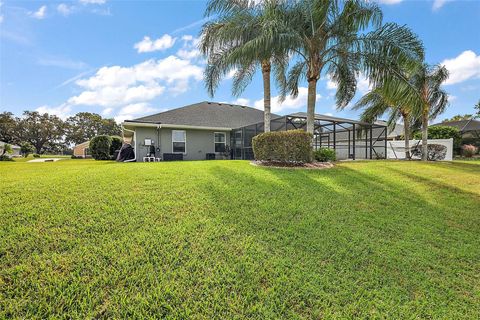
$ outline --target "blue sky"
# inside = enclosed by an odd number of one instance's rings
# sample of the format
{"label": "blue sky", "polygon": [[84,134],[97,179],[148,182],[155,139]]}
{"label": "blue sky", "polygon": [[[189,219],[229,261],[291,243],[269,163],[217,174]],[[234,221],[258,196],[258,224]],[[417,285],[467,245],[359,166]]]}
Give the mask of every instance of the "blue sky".
{"label": "blue sky", "polygon": [[[91,0],[59,1],[18,1],[0,0],[0,111],[10,111],[19,116],[23,110],[37,110],[56,114],[64,118],[81,111],[95,112],[121,121],[205,100],[239,103],[262,108],[262,87],[259,74],[239,98],[230,95],[231,79],[225,79],[214,98],[210,98],[205,91],[202,79],[204,62],[195,49],[203,19],[205,1],[135,1]],[[408,25],[424,41],[427,62],[432,63],[444,63],[452,73],[445,87],[451,96],[451,106],[438,120],[458,114],[472,113],[474,104],[480,99],[480,0],[457,1],[453,0],[378,0],[384,10],[384,21]],[[335,88],[326,78],[318,83],[317,113],[356,118],[359,114],[350,110],[336,111],[333,96]],[[273,111],[282,114],[306,110],[306,84],[302,86],[298,99],[287,99],[281,106],[274,98]],[[358,91],[353,103],[368,90],[368,81],[360,78]]]}

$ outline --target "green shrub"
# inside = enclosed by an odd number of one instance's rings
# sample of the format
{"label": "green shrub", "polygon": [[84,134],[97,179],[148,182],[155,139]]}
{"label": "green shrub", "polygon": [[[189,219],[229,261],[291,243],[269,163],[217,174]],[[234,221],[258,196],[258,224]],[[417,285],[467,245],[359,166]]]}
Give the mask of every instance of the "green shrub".
{"label": "green shrub", "polygon": [[14,161],[12,157],[6,154],[2,154],[4,155],[0,155],[0,161]]}
{"label": "green shrub", "polygon": [[110,155],[114,155],[115,151],[119,150],[122,146],[123,142],[123,140],[121,137],[117,136],[111,136],[111,142],[110,151]]}
{"label": "green shrub", "polygon": [[256,160],[265,161],[289,162],[302,163],[311,162],[312,156],[312,149],[311,145],[312,141],[312,135],[302,130],[290,130],[288,131],[284,131],[263,133],[254,137],[252,141],[254,155]]}
{"label": "green shrub", "polygon": [[20,144],[21,150],[22,155],[26,158],[30,154],[34,152],[35,150],[34,146],[30,143],[28,142],[24,142]]}
{"label": "green shrub", "polygon": [[40,158],[40,154],[35,154],[37,153],[33,154],[33,157],[36,158]]}
{"label": "green shrub", "polygon": [[336,153],[334,149],[326,148],[321,148],[315,151],[314,151],[313,155],[315,160],[321,162],[331,162],[336,160]]}
{"label": "green shrub", "polygon": [[110,136],[104,135],[100,135],[91,139],[90,142],[89,146],[92,157],[96,160],[108,160],[111,158],[110,155],[110,150],[112,142],[112,140]]}

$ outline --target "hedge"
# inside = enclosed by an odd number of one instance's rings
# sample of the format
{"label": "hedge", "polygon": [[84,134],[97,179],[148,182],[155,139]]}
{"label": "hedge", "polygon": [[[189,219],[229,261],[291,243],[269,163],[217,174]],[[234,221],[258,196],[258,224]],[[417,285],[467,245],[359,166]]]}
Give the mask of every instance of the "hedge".
{"label": "hedge", "polygon": [[263,133],[256,136],[252,140],[255,159],[262,161],[268,161],[285,162],[289,163],[293,162],[298,163],[302,163],[311,162],[312,158],[312,148],[311,144],[313,139],[312,135],[302,130],[291,130],[287,131],[283,131]]}
{"label": "hedge", "polygon": [[112,157],[115,153],[115,151],[120,150],[122,146],[123,142],[122,138],[118,136],[111,136],[111,143],[110,150],[110,154]]}
{"label": "hedge", "polygon": [[89,148],[93,158],[96,160],[109,160],[110,158],[110,149],[112,142],[112,140],[110,136],[104,135],[100,135],[95,137],[90,140]]}

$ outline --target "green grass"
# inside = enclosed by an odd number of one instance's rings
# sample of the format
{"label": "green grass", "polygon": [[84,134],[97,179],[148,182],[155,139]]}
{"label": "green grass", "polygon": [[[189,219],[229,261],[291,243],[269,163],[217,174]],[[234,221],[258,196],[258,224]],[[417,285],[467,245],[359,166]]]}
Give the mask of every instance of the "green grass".
{"label": "green grass", "polygon": [[274,169],[255,167],[244,161],[209,161],[162,163],[119,163],[88,160],[66,160],[53,163],[0,162],[0,318],[215,318],[219,319],[240,318],[274,319],[283,318],[370,318],[409,319],[418,318],[479,319],[480,313],[480,162],[433,163],[380,161],[342,163],[332,170]]}

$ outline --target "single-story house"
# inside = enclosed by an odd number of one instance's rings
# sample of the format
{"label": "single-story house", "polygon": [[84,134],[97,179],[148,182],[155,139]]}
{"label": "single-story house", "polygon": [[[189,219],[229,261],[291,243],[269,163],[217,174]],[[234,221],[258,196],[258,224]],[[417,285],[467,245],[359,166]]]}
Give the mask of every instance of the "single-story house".
{"label": "single-story house", "polygon": [[[432,126],[446,126],[458,128],[462,137],[461,145],[467,144],[471,144],[480,147],[480,121],[473,119],[465,119],[467,120],[449,121],[439,123]],[[461,152],[458,149],[457,152]]]}
{"label": "single-story house", "polygon": [[[21,157],[21,147],[17,145],[11,144],[10,145],[12,149],[13,153],[9,154],[10,156],[15,157]],[[2,141],[0,141],[0,154],[4,153],[3,152],[4,146],[6,143]]]}
{"label": "single-story house", "polygon": [[73,154],[75,157],[82,158],[86,158],[90,156],[89,151],[89,142],[91,141],[86,141],[84,142],[79,144],[73,147]]}
{"label": "single-story house", "polygon": [[[152,158],[166,160],[182,159],[187,160],[222,159],[253,159],[252,138],[263,131],[264,112],[250,107],[225,103],[209,102],[201,102],[195,104],[131,120],[125,120],[122,124],[124,141],[130,143],[134,149],[135,157],[134,161],[145,161]],[[386,153],[386,145],[387,129],[385,125],[379,124],[371,124],[358,121],[322,115],[316,115],[315,128],[315,148],[322,147],[327,147],[335,149],[339,159],[373,158],[384,157]],[[271,131],[299,129],[306,129],[306,113],[296,113],[283,116],[271,114]]]}

